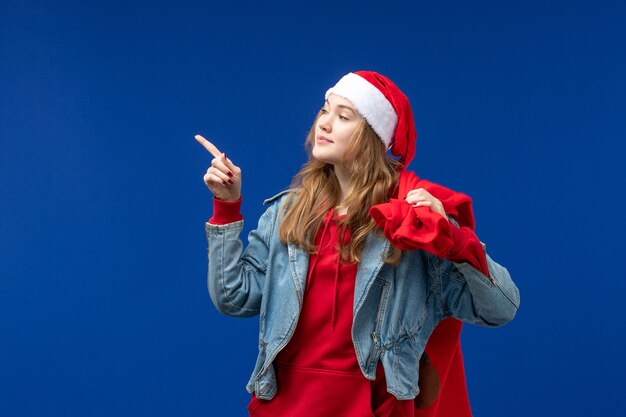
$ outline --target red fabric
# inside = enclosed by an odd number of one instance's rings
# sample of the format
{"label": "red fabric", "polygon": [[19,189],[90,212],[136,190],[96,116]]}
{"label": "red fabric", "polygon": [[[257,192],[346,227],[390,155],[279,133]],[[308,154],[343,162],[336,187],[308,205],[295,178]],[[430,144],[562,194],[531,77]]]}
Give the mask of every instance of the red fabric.
{"label": "red fabric", "polygon": [[[473,231],[475,225],[470,197],[426,180],[420,180],[413,172],[401,171],[397,198],[393,198],[387,203],[379,204],[371,208],[369,212],[372,217],[385,236],[394,246],[404,250],[425,250],[441,258],[445,257],[452,261],[467,261],[488,276],[488,272],[486,258],[480,242]],[[461,227],[457,228],[444,217],[427,207],[413,207],[404,200],[409,191],[418,188],[423,188],[442,202],[446,214],[454,218]]]}
{"label": "red fabric", "polygon": [[[435,329],[429,339],[424,353],[428,358],[429,362],[437,373],[440,389],[436,398],[430,405],[424,407],[418,406],[419,398],[416,400],[415,417],[472,417],[471,409],[467,391],[463,359],[460,343],[460,335],[463,323],[453,318],[449,318],[440,322]],[[420,389],[427,390],[421,381],[420,381]]]}
{"label": "red fabric", "polygon": [[[370,214],[386,237],[395,246],[403,250],[412,250],[421,249],[456,262],[468,262],[486,275],[488,271],[485,253],[474,231],[475,225],[470,197],[426,180],[420,180],[413,172],[401,171],[397,197],[386,203],[375,206],[370,209]],[[430,363],[437,372],[440,388],[437,398],[433,403],[423,408],[415,407],[415,417],[472,417],[466,385],[463,359],[460,343],[461,322],[455,319],[446,319],[438,324],[424,349]],[[459,223],[459,229],[442,216],[427,207],[412,207],[404,199],[409,191],[422,187],[442,202],[445,212]]]}
{"label": "red fabric", "polygon": [[457,227],[450,224],[451,238],[454,244],[445,256],[448,260],[461,263],[466,262],[473,266],[480,271],[486,276],[489,276],[489,272],[485,253],[482,245],[472,229],[466,226]]}
{"label": "red fabric", "polygon": [[214,208],[214,212],[212,217],[208,221],[209,223],[218,225],[222,225],[242,220],[243,218],[240,211],[241,207],[242,197],[240,197],[237,201],[233,202],[227,202],[213,197]]}
{"label": "red fabric", "polygon": [[[268,401],[258,399],[253,395],[248,407],[251,417],[295,416],[320,417],[332,416],[353,417],[413,417],[413,401],[399,401],[386,391],[386,383],[382,366],[377,367],[377,380],[372,382],[366,379],[361,372],[354,349],[351,334],[354,288],[358,264],[340,262],[338,250],[339,230],[332,209],[314,239],[319,252],[310,256],[308,278],[302,308],[297,327],[289,343],[277,356],[274,362],[277,376],[278,390],[274,398]],[[350,240],[350,234],[347,230],[343,236],[344,242]]]}
{"label": "red fabric", "polygon": [[[454,347],[450,362],[448,366],[448,372],[444,374],[445,378],[442,383],[442,390],[439,400],[433,404],[433,412],[424,415],[437,416],[472,417],[466,385],[466,381],[463,358],[460,343],[456,343]],[[445,320],[438,328],[444,328],[446,322],[454,323],[454,327],[458,328],[458,333],[450,338],[460,341],[460,332],[462,327],[462,323],[455,319],[450,318]],[[432,355],[432,346],[426,350]]]}

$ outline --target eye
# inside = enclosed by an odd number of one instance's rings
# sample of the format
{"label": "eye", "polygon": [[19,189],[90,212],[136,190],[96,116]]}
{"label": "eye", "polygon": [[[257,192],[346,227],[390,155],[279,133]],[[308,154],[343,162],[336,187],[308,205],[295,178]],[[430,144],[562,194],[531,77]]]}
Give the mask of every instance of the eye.
{"label": "eye", "polygon": [[349,120],[348,117],[343,116],[339,116],[340,119],[348,121],[346,120]]}
{"label": "eye", "polygon": [[320,114],[326,114],[327,112],[325,108],[323,108],[320,110]]}

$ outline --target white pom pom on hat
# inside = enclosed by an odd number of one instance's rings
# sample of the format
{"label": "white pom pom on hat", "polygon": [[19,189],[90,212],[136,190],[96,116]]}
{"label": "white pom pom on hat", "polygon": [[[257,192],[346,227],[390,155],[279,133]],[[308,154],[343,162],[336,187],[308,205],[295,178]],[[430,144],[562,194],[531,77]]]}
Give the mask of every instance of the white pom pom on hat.
{"label": "white pom pom on hat", "polygon": [[417,135],[415,129],[412,111],[408,98],[390,79],[378,73],[371,71],[358,71],[346,74],[332,87],[325,93],[325,100],[332,94],[336,94],[350,101],[358,112],[363,116],[394,156],[400,157],[400,161],[405,168],[412,159],[415,153],[415,143]]}

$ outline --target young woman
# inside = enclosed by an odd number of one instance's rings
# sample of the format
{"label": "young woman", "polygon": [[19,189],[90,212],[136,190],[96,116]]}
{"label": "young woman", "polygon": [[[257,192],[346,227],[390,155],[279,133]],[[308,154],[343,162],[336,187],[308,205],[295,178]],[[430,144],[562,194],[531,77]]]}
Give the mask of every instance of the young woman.
{"label": "young woman", "polygon": [[291,188],[265,201],[266,208],[245,249],[239,237],[242,228],[241,203],[241,170],[212,144],[199,135],[195,138],[215,157],[203,180],[214,196],[214,214],[206,224],[209,263],[208,288],[212,302],[221,313],[237,317],[260,316],[259,355],[246,390],[253,394],[248,408],[251,416],[303,416],[396,417],[453,414],[459,416],[471,414],[467,402],[458,340],[461,321],[494,328],[513,319],[519,304],[519,294],[506,269],[490,259],[473,231],[475,225],[468,196],[420,179],[405,169],[414,155],[416,134],[409,100],[391,80],[375,72],[361,71],[347,74],[326,92],[325,100],[306,139],[309,160],[294,178]]}

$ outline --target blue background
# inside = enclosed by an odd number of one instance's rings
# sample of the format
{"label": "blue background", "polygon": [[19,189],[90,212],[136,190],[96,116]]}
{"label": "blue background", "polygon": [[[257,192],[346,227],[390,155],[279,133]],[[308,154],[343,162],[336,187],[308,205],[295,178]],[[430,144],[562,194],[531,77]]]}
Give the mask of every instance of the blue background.
{"label": "blue background", "polygon": [[494,331],[465,325],[463,341],[470,395],[475,416],[622,416],[624,405],[624,290],[624,142],[626,131],[626,1],[530,1],[240,2],[230,5],[188,1],[60,2],[1,0],[0,15],[0,416],[152,416],[245,415],[249,397],[244,388],[255,361],[257,319],[237,320],[220,315],[213,309],[206,291],[206,244],[203,227],[212,210],[211,198],[201,179],[212,158],[192,137],[203,133],[243,169],[246,235],[263,210],[261,200],[285,188],[304,161],[303,142],[327,88],[350,70],[373,69],[391,77],[411,99],[419,137],[416,158],[411,167],[418,175],[473,196],[478,232],[493,258],[509,268],[522,293],[522,305],[514,322]]}

